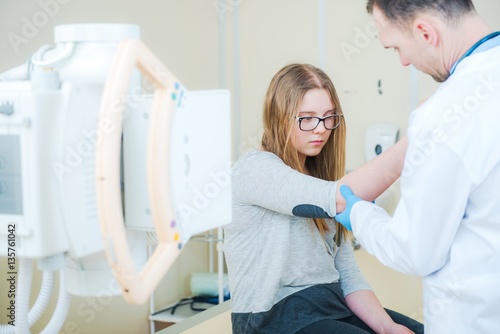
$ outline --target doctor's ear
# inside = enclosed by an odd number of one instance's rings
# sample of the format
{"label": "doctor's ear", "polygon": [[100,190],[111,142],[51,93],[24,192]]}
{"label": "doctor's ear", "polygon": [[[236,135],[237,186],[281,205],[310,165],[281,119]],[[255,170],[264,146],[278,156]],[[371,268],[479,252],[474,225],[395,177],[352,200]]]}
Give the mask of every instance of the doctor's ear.
{"label": "doctor's ear", "polygon": [[439,36],[438,32],[433,24],[431,20],[424,18],[416,18],[413,24],[413,33],[415,38],[428,45],[434,47],[438,45]]}

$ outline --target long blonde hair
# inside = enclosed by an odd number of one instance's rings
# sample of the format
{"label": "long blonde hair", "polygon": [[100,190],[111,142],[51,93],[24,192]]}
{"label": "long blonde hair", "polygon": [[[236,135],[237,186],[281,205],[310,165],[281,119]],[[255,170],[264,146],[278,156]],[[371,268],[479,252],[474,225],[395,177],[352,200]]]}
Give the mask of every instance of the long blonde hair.
{"label": "long blonde hair", "polygon": [[[285,164],[298,171],[324,180],[335,181],[341,178],[345,173],[345,156],[346,126],[342,117],[339,126],[333,130],[321,152],[316,156],[306,158],[305,167],[300,163],[299,153],[291,144],[290,140],[302,100],[307,92],[312,89],[324,89],[329,93],[336,113],[343,115],[341,105],[334,86],[329,77],[321,70],[309,64],[290,64],[281,69],[273,78],[268,88],[264,103],[263,118],[263,130],[262,145],[263,149],[273,153],[282,159]],[[324,218],[313,218],[314,222],[319,231],[323,236],[330,229]],[[338,244],[349,232],[340,224],[336,224],[336,240]]]}

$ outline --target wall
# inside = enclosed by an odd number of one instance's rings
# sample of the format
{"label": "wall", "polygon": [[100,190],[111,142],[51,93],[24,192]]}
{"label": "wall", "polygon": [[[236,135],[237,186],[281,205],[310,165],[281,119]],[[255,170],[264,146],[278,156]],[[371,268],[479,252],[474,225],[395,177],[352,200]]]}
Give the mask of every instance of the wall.
{"label": "wall", "polygon": [[[0,0],[0,72],[22,63],[43,44],[52,43],[52,32],[55,25],[66,23],[101,22],[140,24],[143,40],[176,75],[188,89],[208,89],[226,87],[231,89],[233,100],[234,158],[250,147],[258,146],[261,128],[261,112],[265,90],[274,73],[286,64],[293,62],[308,62],[322,67],[332,78],[336,85],[346,116],[348,131],[347,169],[356,168],[364,162],[363,142],[365,129],[372,121],[389,120],[397,124],[404,136],[411,107],[431,94],[437,86],[430,78],[401,66],[396,53],[382,48],[375,36],[370,16],[365,13],[365,0],[271,0],[141,0],[20,0],[14,1]],[[129,306],[119,297],[99,301],[74,297],[67,324],[74,322],[81,333],[105,333],[110,332],[135,333],[147,331],[147,306]],[[376,260],[361,252],[357,256],[363,270],[374,286],[384,304],[419,317],[420,304],[418,279],[403,276],[381,267]],[[186,278],[189,271],[206,271],[206,248],[203,244],[190,243],[177,263],[167,275],[156,293],[157,307],[173,301],[187,293]],[[475,5],[493,27],[499,30],[500,24],[496,17],[500,10],[500,2],[493,0],[477,0]],[[413,290],[409,298],[397,298],[402,294],[407,294],[408,286]],[[6,272],[4,258],[0,258],[0,272]],[[0,293],[6,289],[3,278],[0,282]],[[5,299],[0,297],[0,308],[4,309]],[[40,284],[38,275],[33,286]],[[7,322],[0,313],[0,322]]]}
{"label": "wall", "polygon": [[[387,119],[397,123],[404,131],[409,111],[409,69],[399,66],[396,55],[386,53],[384,49],[380,48],[374,36],[374,28],[370,18],[364,9],[364,1],[324,1],[324,11],[318,13],[318,2],[302,0],[288,2],[276,1],[256,0],[252,1],[242,1],[240,6],[241,46],[241,126],[241,143],[253,144],[261,128],[261,111],[265,91],[273,75],[284,65],[293,62],[308,62],[322,67],[331,77],[336,85],[345,114],[348,127],[348,150],[347,169],[355,168],[364,162],[363,147],[364,131],[371,121]],[[382,82],[383,95],[378,94],[378,80]],[[319,21],[323,16],[324,24]],[[317,38],[320,32],[322,39]]]}

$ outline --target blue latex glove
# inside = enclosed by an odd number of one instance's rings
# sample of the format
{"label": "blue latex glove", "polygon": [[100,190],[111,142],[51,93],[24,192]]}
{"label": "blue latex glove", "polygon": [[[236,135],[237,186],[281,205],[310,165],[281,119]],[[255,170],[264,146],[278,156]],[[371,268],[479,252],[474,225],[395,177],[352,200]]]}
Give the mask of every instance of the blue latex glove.
{"label": "blue latex glove", "polygon": [[346,199],[346,205],[345,209],[342,213],[335,215],[335,220],[341,224],[350,231],[352,231],[350,216],[351,210],[354,204],[362,200],[353,194],[352,190],[346,185],[340,186],[340,191],[341,195]]}

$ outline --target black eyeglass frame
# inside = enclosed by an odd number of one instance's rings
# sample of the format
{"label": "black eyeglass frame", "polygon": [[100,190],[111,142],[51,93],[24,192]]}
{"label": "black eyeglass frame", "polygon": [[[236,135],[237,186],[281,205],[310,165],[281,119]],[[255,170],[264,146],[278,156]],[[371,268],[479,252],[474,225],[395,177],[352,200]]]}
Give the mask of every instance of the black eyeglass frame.
{"label": "black eyeglass frame", "polygon": [[[297,120],[299,125],[299,129],[302,131],[312,131],[316,129],[320,123],[321,122],[323,122],[323,126],[328,130],[333,130],[339,126],[344,115],[335,113],[336,114],[329,115],[324,117],[310,116],[296,116],[296,120]],[[317,124],[311,129],[306,130],[302,129],[302,120],[308,118],[306,119],[311,119],[313,118],[317,120]],[[338,122],[332,128],[328,128],[326,125],[325,120],[331,118],[338,118]]]}

